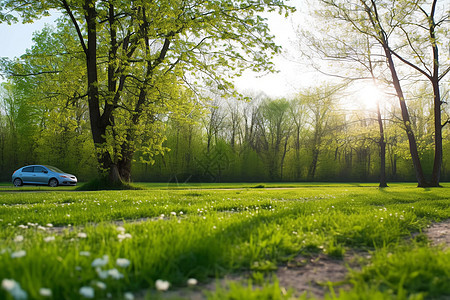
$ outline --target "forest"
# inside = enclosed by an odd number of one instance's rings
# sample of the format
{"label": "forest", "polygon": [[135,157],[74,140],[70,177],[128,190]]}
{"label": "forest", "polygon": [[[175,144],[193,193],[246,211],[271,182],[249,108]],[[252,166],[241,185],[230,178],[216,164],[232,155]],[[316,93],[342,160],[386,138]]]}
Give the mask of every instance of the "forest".
{"label": "forest", "polygon": [[1,70],[5,80],[0,87],[0,180],[8,181],[13,171],[22,165],[38,163],[53,165],[77,175],[80,181],[88,181],[104,173],[110,180],[170,182],[242,182],[327,181],[370,182],[418,181],[420,187],[429,184],[433,186],[450,179],[450,148],[448,123],[449,21],[449,8],[445,1],[379,1],[321,0],[310,8],[316,27],[297,28],[298,44],[293,55],[316,65],[318,73],[330,75],[309,88],[299,87],[296,95],[274,98],[256,90],[237,91],[232,80],[248,69],[263,73],[277,70],[270,59],[283,53],[270,33],[266,18],[259,16],[264,11],[288,16],[296,10],[287,1],[168,1],[162,4],[115,1],[99,1],[96,6],[76,2],[61,0],[47,5],[25,1],[2,1],[1,22],[29,21],[57,9],[61,14],[56,26],[47,26],[34,34],[33,45],[23,56],[14,59],[2,58]]}

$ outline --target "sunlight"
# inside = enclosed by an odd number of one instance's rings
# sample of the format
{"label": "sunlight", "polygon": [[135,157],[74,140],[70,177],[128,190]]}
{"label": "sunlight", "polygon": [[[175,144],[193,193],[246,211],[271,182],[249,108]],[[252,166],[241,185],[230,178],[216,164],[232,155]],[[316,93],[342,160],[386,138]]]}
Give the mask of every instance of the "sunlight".
{"label": "sunlight", "polygon": [[368,110],[374,110],[376,109],[377,101],[381,100],[383,96],[380,90],[374,84],[370,83],[370,84],[361,85],[361,86],[358,91],[357,96],[357,100],[361,105],[363,107]]}

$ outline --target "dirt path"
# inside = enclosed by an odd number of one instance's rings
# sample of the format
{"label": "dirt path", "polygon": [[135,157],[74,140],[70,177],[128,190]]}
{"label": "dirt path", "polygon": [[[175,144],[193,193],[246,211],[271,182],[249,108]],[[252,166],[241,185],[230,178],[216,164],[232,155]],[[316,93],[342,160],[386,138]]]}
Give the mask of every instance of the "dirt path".
{"label": "dirt path", "polygon": [[428,237],[432,243],[435,246],[443,244],[445,249],[449,248],[450,246],[450,219],[439,223],[434,223],[428,228],[423,232],[428,236]]}

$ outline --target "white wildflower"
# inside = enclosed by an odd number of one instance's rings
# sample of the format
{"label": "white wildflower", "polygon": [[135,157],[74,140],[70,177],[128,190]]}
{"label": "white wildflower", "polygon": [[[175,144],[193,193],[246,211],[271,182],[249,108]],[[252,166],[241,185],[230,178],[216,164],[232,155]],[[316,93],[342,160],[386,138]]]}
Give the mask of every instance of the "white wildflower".
{"label": "white wildflower", "polygon": [[77,234],[77,237],[82,238],[87,238],[87,234],[82,232],[81,232]]}
{"label": "white wildflower", "polygon": [[23,241],[24,239],[23,235],[18,235],[14,238],[14,242],[18,243]]}
{"label": "white wildflower", "polygon": [[96,271],[98,275],[100,278],[101,279],[107,279],[108,277],[108,271],[104,271],[100,269],[102,268],[97,267],[99,268],[96,268]]}
{"label": "white wildflower", "polygon": [[160,291],[165,291],[169,289],[170,285],[171,284],[167,281],[162,280],[158,279],[157,281],[156,279],[155,285],[157,290]]}
{"label": "white wildflower", "polygon": [[110,276],[112,278],[117,280],[123,278],[124,276],[124,275],[120,273],[117,269],[113,268],[115,269],[111,269],[106,272],[108,272],[108,276]]}
{"label": "white wildflower", "polygon": [[2,282],[2,288],[8,292],[15,288],[18,284],[15,280],[11,279],[3,279]]}
{"label": "white wildflower", "polygon": [[108,263],[109,259],[108,255],[105,255],[101,258],[97,258],[92,262],[91,266],[94,267],[100,267],[104,266]]}
{"label": "white wildflower", "polygon": [[40,288],[39,293],[41,296],[46,297],[51,297],[52,295],[52,290],[48,288]]}
{"label": "white wildflower", "polygon": [[96,285],[99,289],[105,290],[107,287],[107,286],[104,282],[98,281],[97,280]]}
{"label": "white wildflower", "polygon": [[49,237],[45,237],[44,240],[44,241],[48,243],[48,242],[55,241],[55,236],[47,236]]}
{"label": "white wildflower", "polygon": [[28,295],[27,294],[21,287],[19,283],[12,279],[3,279],[2,282],[2,288],[9,292],[12,297],[16,300],[26,300]]}
{"label": "white wildflower", "polygon": [[53,224],[49,223],[45,225],[48,227],[53,227]]}
{"label": "white wildflower", "polygon": [[197,279],[193,278],[189,278],[187,281],[188,286],[193,286],[197,285],[198,282]]}
{"label": "white wildflower", "polygon": [[117,266],[124,268],[128,267],[130,265],[130,261],[128,259],[124,258],[117,258],[116,263]]}
{"label": "white wildflower", "polygon": [[47,228],[40,225],[36,228],[43,231],[46,231],[47,229]]}
{"label": "white wildflower", "polygon": [[125,292],[127,293],[124,293],[124,298],[127,300],[134,300],[134,296],[133,293],[129,292]]}
{"label": "white wildflower", "polygon": [[124,232],[126,231],[124,227],[120,226],[119,226],[115,229],[118,231],[122,233],[126,233]]}
{"label": "white wildflower", "polygon": [[128,233],[123,233],[125,234],[118,234],[118,238],[121,243],[124,239],[131,239],[132,237],[132,235]]}
{"label": "white wildflower", "polygon": [[78,253],[82,256],[84,256],[88,257],[92,254],[88,251],[80,251],[80,253]]}
{"label": "white wildflower", "polygon": [[172,212],[170,213],[172,216],[176,216],[176,212]]}
{"label": "white wildflower", "polygon": [[20,258],[26,256],[26,251],[24,250],[19,250],[21,251],[14,252],[11,254],[11,258]]}
{"label": "white wildflower", "polygon": [[29,227],[25,225],[20,224],[22,225],[18,225],[18,228],[25,229],[26,229]]}
{"label": "white wildflower", "polygon": [[94,290],[93,288],[88,286],[83,286],[85,287],[81,287],[79,291],[80,295],[81,295],[86,298],[94,298]]}

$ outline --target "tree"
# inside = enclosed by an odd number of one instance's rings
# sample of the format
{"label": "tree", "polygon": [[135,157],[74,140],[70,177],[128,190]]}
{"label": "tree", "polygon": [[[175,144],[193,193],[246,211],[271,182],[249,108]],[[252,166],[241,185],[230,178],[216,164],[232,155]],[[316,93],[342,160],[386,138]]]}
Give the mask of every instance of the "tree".
{"label": "tree", "polygon": [[63,13],[74,26],[85,57],[87,80],[87,96],[92,137],[95,146],[98,163],[102,171],[108,174],[109,182],[130,181],[131,162],[136,149],[146,148],[142,153],[147,154],[150,163],[154,154],[162,151],[164,136],[160,135],[160,117],[177,111],[178,107],[184,107],[195,100],[186,91],[188,87],[196,89],[195,81],[199,80],[203,84],[214,85],[221,91],[231,91],[233,86],[227,77],[240,73],[248,67],[257,71],[273,69],[268,59],[279,50],[268,30],[265,20],[258,14],[266,10],[291,11],[281,0],[259,2],[237,1],[231,2],[218,0],[205,2],[176,1],[132,2],[115,0],[103,1],[90,0],[78,1],[61,0],[45,2],[39,1],[7,0],[1,2],[1,19],[11,22],[14,18],[8,11],[15,11],[25,21],[47,14],[50,9],[55,9]]}
{"label": "tree", "polygon": [[[424,39],[412,39],[413,31],[407,29],[412,26],[423,27],[424,24],[414,20],[417,11],[421,11],[427,16],[425,27],[429,29],[434,58],[431,63],[434,75],[439,65],[437,53],[437,37],[432,35],[436,33],[436,25],[443,24],[442,20],[448,19],[448,15],[438,22],[434,22],[434,14],[437,1],[433,1],[430,15],[420,7],[428,1],[392,1],[362,0],[358,1],[346,0],[339,1],[329,0],[320,1],[328,8],[328,15],[336,20],[350,25],[356,32],[374,40],[382,47],[391,75],[391,79],[399,101],[403,123],[408,138],[411,157],[419,187],[429,185],[426,181],[420,160],[415,136],[411,126],[411,122],[398,70],[395,63],[394,58],[398,59],[403,63],[413,66],[395,50],[404,48],[405,44],[410,46],[412,54],[417,57],[420,63],[426,65],[426,56],[424,51],[419,50]],[[441,142],[435,141],[436,152],[435,161],[435,170],[439,169],[440,160],[439,153],[443,155],[440,149]],[[435,129],[441,129],[440,110],[441,101],[439,100],[439,113],[435,104],[435,114],[439,124]],[[433,170],[433,179],[431,185],[436,186],[436,177]],[[438,81],[439,77],[446,74],[447,70],[439,76],[429,75]],[[440,99],[436,93],[439,89],[435,89],[434,99]],[[437,131],[438,140],[440,135]],[[418,44],[414,44],[416,40]]]}
{"label": "tree", "polygon": [[310,145],[310,149],[312,157],[308,170],[307,177],[310,180],[314,180],[319,160],[319,155],[323,147],[323,140],[326,134],[332,130],[337,130],[332,126],[334,125],[332,119],[333,109],[336,104],[336,100],[334,96],[341,87],[329,87],[325,86],[323,87],[317,88],[301,93],[300,97],[303,101],[308,111],[309,123],[311,132]]}
{"label": "tree", "polygon": [[288,147],[288,143],[292,130],[292,121],[290,118],[290,103],[285,99],[278,99],[276,100],[266,100],[261,106],[260,112],[261,116],[259,119],[260,121],[258,125],[260,132],[260,141],[262,153],[266,161],[269,174],[271,180],[283,178],[283,168]]}

